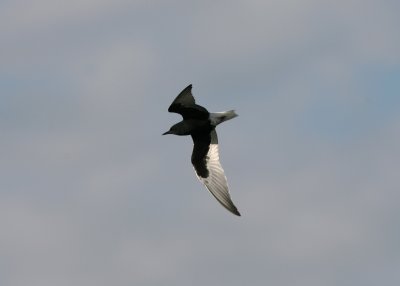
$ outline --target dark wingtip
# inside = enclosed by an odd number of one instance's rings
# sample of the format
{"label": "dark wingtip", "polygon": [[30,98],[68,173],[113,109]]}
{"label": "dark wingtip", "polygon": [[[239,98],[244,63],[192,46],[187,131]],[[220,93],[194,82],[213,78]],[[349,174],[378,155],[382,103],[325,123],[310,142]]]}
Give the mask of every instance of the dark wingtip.
{"label": "dark wingtip", "polygon": [[241,217],[241,215],[237,209],[234,211],[232,211],[232,213],[240,217]]}
{"label": "dark wingtip", "polygon": [[182,108],[180,101],[176,102],[180,97],[185,96],[185,94],[189,92],[190,94],[190,96],[192,96],[191,94],[192,84],[190,84],[182,90],[175,99],[169,107],[168,110],[168,112],[178,113],[181,114],[180,108]]}

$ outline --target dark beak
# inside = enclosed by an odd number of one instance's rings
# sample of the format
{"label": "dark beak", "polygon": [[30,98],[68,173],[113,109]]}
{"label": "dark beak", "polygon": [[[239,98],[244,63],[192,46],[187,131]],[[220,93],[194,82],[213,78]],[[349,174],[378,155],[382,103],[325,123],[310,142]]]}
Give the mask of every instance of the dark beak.
{"label": "dark beak", "polygon": [[170,134],[172,133],[169,131],[166,132],[161,135],[165,135]]}

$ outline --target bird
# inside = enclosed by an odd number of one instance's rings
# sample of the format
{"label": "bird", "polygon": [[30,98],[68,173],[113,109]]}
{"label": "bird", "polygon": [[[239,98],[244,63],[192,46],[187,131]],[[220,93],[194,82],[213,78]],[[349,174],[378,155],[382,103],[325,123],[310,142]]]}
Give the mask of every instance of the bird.
{"label": "bird", "polygon": [[190,135],[193,140],[193,149],[191,157],[191,162],[198,178],[222,206],[235,215],[240,216],[241,215],[231,198],[228,187],[227,179],[225,175],[219,159],[219,151],[218,138],[216,130],[216,126],[223,122],[234,118],[238,116],[234,110],[211,113],[205,108],[196,104],[195,100],[192,94],[192,83],[180,92],[169,107],[167,112],[177,113],[183,116],[182,121],[174,125],[166,132],[161,135],[173,134],[181,136]]}

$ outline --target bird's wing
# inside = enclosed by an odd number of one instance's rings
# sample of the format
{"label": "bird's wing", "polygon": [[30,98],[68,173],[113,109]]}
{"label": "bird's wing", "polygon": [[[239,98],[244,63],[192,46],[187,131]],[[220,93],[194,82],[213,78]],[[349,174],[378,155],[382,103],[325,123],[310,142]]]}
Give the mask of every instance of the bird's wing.
{"label": "bird's wing", "polygon": [[207,110],[203,107],[199,105],[197,105],[191,91],[192,85],[190,84],[177,96],[168,109],[169,112],[177,113],[182,115],[184,119],[208,119],[209,114]]}
{"label": "bird's wing", "polygon": [[182,90],[172,103],[170,107],[170,108],[174,106],[175,105],[190,105],[195,104],[195,100],[193,96],[191,91],[192,89],[192,84],[191,84],[186,87],[186,88]]}
{"label": "bird's wing", "polygon": [[194,143],[194,146],[192,156],[192,163],[195,169],[197,177],[206,187],[213,196],[228,210],[234,214],[240,216],[239,212],[231,199],[228,188],[227,180],[219,160],[218,140],[216,131],[212,129],[211,133],[208,133],[208,137],[203,134],[200,136],[196,135],[192,135]]}

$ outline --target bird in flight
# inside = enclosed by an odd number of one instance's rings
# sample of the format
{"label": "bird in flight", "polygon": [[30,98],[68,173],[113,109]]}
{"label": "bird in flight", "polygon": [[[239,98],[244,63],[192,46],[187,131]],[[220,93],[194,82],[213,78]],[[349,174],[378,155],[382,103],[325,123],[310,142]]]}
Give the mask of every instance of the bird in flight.
{"label": "bird in flight", "polygon": [[238,116],[234,110],[212,113],[208,112],[206,108],[196,104],[191,91],[193,86],[190,84],[177,96],[168,109],[169,112],[173,112],[182,115],[183,119],[182,121],[172,126],[169,130],[162,135],[171,134],[183,136],[186,135],[191,135],[194,145],[191,160],[198,178],[206,187],[211,194],[217,199],[219,203],[235,215],[240,216],[239,212],[231,199],[228,188],[227,180],[219,160],[219,151],[217,134],[215,129],[218,124]]}

